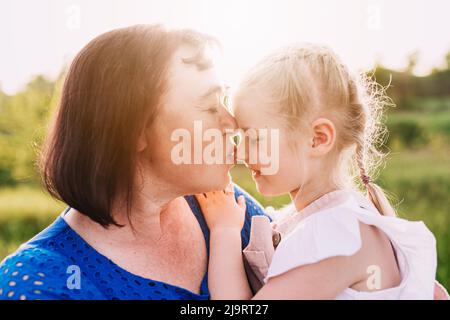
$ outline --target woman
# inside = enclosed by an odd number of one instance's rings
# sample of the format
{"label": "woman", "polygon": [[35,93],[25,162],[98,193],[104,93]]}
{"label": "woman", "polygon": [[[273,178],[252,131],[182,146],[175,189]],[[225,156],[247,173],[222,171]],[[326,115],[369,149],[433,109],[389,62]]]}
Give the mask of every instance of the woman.
{"label": "woman", "polygon": [[[109,32],[94,39],[76,56],[68,72],[54,123],[42,156],[42,173],[45,186],[52,195],[68,204],[68,208],[52,225],[21,247],[0,264],[0,299],[209,299],[206,279],[209,233],[197,202],[188,195],[213,190],[224,189],[229,183],[229,164],[174,164],[170,156],[174,143],[170,134],[180,127],[192,132],[192,122],[201,120],[204,129],[215,128],[224,132],[235,127],[235,122],[221,101],[223,87],[214,67],[205,53],[205,49],[215,44],[212,38],[193,31],[168,31],[158,26],[135,26]],[[249,221],[254,214],[262,214],[261,208],[245,193],[247,204],[247,222],[242,232],[244,247],[247,243],[249,234]],[[240,189],[234,188],[237,195],[244,194]],[[234,150],[227,150],[229,156]]]}

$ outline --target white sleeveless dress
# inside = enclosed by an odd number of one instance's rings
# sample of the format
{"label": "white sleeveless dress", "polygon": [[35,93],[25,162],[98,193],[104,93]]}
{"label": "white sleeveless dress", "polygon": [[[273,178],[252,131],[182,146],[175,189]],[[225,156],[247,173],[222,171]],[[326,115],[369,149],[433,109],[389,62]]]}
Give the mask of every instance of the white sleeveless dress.
{"label": "white sleeveless dress", "polygon": [[266,216],[253,217],[252,228],[249,245],[245,248],[243,254],[250,281],[255,292],[269,279],[300,266],[315,263],[328,258],[338,256],[349,256],[354,254],[360,249],[362,244],[359,226],[359,222],[376,227],[384,232],[390,240],[395,251],[398,265],[401,275],[401,282],[399,286],[387,289],[362,292],[347,288],[336,297],[336,299],[433,299],[434,286],[437,262],[436,249],[436,242],[433,235],[422,222],[413,222],[395,217],[381,216],[371,202],[360,193],[349,189],[332,192],[323,196],[299,212],[294,212],[271,224]]}

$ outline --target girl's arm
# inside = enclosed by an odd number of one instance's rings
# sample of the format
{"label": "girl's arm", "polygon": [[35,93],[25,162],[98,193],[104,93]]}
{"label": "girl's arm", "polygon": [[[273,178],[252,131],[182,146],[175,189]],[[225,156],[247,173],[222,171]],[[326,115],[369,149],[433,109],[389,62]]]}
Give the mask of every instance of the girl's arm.
{"label": "girl's arm", "polygon": [[237,204],[234,197],[234,193],[232,189],[227,191],[218,191],[195,195],[198,201],[210,231],[210,250],[208,274],[208,284],[211,295],[211,299],[215,300],[234,299],[250,299],[252,294],[245,271],[242,256],[241,231],[243,227],[246,209],[244,196],[239,196]]}
{"label": "girl's arm", "polygon": [[253,296],[249,286],[243,263],[241,248],[241,232],[237,229],[217,229],[210,232],[210,255],[208,277],[208,283],[211,294],[211,299],[216,300],[232,300],[236,299],[249,300]]}
{"label": "girl's arm", "polygon": [[241,196],[236,204],[233,191],[217,191],[208,193],[196,195],[206,221],[210,230],[210,255],[208,277],[208,283],[211,294],[211,299],[217,300],[228,299],[275,299],[333,299],[346,288],[368,276],[361,271],[367,259],[362,253],[368,250],[361,250],[352,256],[340,256],[329,258],[313,264],[298,267],[270,279],[254,297],[247,280],[242,257],[241,242],[241,231],[243,226],[245,214],[245,198]]}
{"label": "girl's arm", "polygon": [[272,300],[276,299],[291,300],[309,299],[314,300],[328,300],[333,299],[347,287],[361,279],[355,278],[354,267],[355,257],[346,257],[343,256],[326,259],[316,263],[295,268],[280,275],[269,279],[267,283],[257,293],[253,299],[260,300]]}

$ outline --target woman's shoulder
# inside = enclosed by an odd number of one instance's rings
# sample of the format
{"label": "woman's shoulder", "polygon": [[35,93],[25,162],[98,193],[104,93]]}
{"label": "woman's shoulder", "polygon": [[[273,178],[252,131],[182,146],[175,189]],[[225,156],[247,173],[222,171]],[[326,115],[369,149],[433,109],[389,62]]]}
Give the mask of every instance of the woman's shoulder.
{"label": "woman's shoulder", "polygon": [[0,300],[57,300],[80,299],[103,299],[96,288],[89,282],[83,280],[82,287],[76,277],[81,277],[81,270],[68,259],[62,255],[46,249],[37,247],[28,247],[30,248],[21,249],[4,260],[0,265]]}
{"label": "woman's shoulder", "polygon": [[282,248],[297,244],[302,244],[309,247],[315,246],[314,256],[318,257],[318,254],[325,256],[338,255],[350,255],[358,250],[361,246],[361,242],[360,223],[356,216],[349,211],[339,210],[327,210],[325,211],[316,213],[299,222],[284,238],[279,245]]}
{"label": "woman's shoulder", "polygon": [[61,237],[65,236],[65,229],[60,216],[53,224],[29,241],[21,246],[18,250],[3,260],[0,265],[0,300],[5,299],[20,300],[49,299],[83,299],[84,295],[91,298],[101,298],[96,296],[96,289],[89,283],[83,283],[83,290],[77,287],[77,271],[81,272],[80,267],[75,264],[73,260],[62,251],[60,245],[64,246],[64,241],[60,241]]}
{"label": "woman's shoulder", "polygon": [[43,298],[48,299],[59,292],[65,276],[65,271],[63,267],[67,262],[65,258],[58,254],[49,250],[38,247],[21,247],[14,253],[6,258],[0,265],[0,299],[22,300],[37,299]]}

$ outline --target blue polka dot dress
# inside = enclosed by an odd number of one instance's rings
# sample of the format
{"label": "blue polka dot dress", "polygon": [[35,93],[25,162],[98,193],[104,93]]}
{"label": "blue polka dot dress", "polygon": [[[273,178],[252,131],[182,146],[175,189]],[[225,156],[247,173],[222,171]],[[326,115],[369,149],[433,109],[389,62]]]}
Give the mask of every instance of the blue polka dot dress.
{"label": "blue polka dot dress", "polygon": [[[158,281],[141,277],[133,274],[120,267],[98,252],[80,237],[60,216],[46,229],[29,241],[21,246],[16,252],[5,259],[0,265],[0,300],[34,300],[38,299],[47,300],[57,299],[94,300],[184,300],[204,300],[209,299],[209,292],[207,284],[207,273],[203,277],[199,295],[186,289]],[[242,233],[242,242],[243,248],[247,245],[250,233],[251,216],[264,214],[259,204],[241,189],[235,187],[236,198],[242,194],[246,197],[247,209],[246,219]],[[198,221],[205,238],[208,253],[209,251],[209,232],[196,199],[192,195],[185,198]]]}

